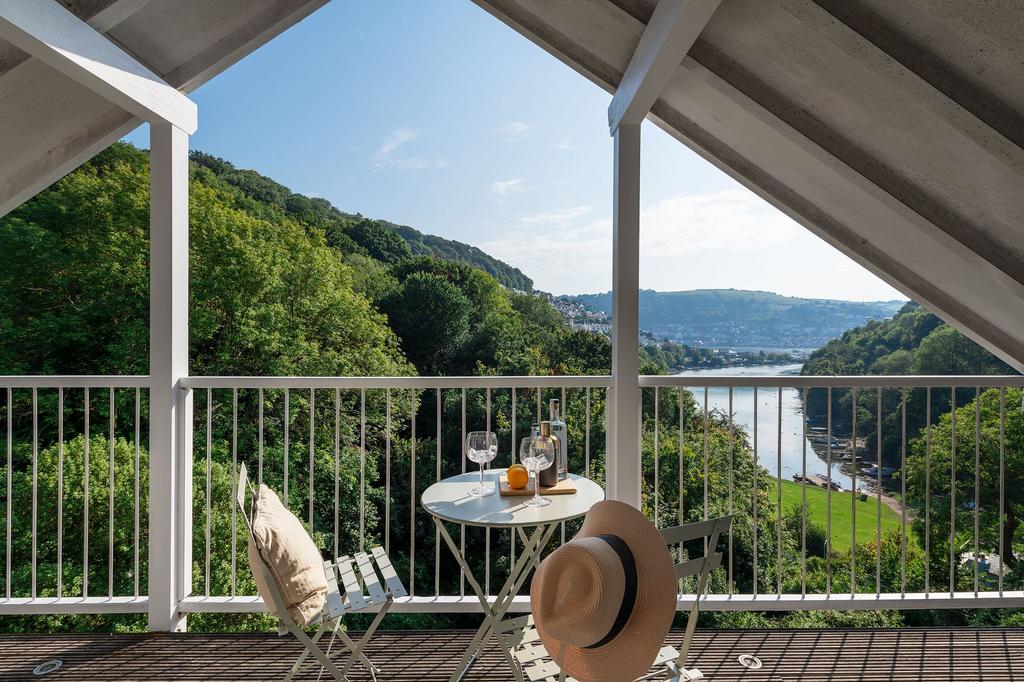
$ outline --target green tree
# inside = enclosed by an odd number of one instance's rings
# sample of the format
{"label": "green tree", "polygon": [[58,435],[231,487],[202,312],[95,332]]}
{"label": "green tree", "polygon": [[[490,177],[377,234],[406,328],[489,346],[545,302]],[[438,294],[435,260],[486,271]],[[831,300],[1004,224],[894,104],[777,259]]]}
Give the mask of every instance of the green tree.
{"label": "green tree", "polygon": [[437,373],[443,370],[447,361],[455,355],[467,338],[472,304],[456,286],[435,275],[423,271],[408,276],[395,292],[384,301],[383,306],[388,315],[392,327],[400,337],[406,354],[423,373]]}
{"label": "green tree", "polygon": [[[1007,389],[1001,405],[999,388],[981,392],[980,401],[973,401],[957,409],[955,436],[952,413],[943,414],[939,420],[914,441],[906,465],[907,501],[916,511],[914,526],[924,542],[926,516],[930,522],[932,576],[948,575],[950,551],[950,515],[955,520],[953,553],[957,556],[973,551],[975,511],[979,518],[979,544],[982,551],[997,551],[1002,540],[1005,565],[1016,568],[1018,562],[1014,554],[1024,513],[1024,489],[1016,483],[1024,479],[1024,417],[1021,389]],[[1005,417],[1000,448],[1001,408]],[[1000,452],[1003,456],[1004,478],[1000,478]],[[975,466],[976,455],[979,463],[976,489]],[[1000,539],[1000,515],[1004,520]],[[1001,495],[1005,503],[1000,510]],[[975,498],[981,503],[975,508]]]}

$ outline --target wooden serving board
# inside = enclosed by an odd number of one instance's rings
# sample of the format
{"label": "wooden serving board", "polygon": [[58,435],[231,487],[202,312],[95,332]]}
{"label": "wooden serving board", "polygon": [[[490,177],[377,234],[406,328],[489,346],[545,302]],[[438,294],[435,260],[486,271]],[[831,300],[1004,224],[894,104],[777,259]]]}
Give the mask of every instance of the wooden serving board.
{"label": "wooden serving board", "polygon": [[[508,483],[506,475],[502,475],[499,480],[499,492],[501,496],[534,496],[534,485],[532,479],[526,488],[518,489],[511,488]],[[555,486],[547,487],[541,486],[540,491],[540,495],[556,495],[573,494],[577,492],[574,482],[568,478],[559,482]]]}

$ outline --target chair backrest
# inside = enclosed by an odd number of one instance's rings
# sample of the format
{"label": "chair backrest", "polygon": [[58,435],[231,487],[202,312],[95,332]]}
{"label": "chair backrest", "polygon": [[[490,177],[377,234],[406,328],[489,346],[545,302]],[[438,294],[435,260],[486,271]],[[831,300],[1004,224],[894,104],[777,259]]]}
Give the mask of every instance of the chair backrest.
{"label": "chair backrest", "polygon": [[733,515],[729,515],[693,523],[662,529],[661,534],[668,546],[680,546],[680,556],[682,560],[682,545],[685,543],[703,540],[703,556],[684,559],[675,565],[676,574],[679,579],[694,576],[699,576],[694,602],[689,612],[686,631],[678,660],[679,666],[684,666],[696,625],[700,600],[705,594],[710,573],[721,565],[723,554],[717,549],[721,534],[730,531]]}

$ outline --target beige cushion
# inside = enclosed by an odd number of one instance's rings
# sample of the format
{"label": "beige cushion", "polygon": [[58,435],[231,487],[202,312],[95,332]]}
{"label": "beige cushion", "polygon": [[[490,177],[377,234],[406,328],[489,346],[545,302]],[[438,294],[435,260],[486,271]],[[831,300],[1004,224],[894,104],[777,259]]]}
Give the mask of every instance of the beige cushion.
{"label": "beige cushion", "polygon": [[265,485],[260,485],[255,496],[252,523],[252,532],[248,545],[249,562],[259,593],[271,612],[277,615],[274,602],[258,563],[261,557],[269,572],[291,618],[300,626],[308,624],[320,614],[325,602],[327,585],[320,552],[298,518],[285,507],[275,493]]}

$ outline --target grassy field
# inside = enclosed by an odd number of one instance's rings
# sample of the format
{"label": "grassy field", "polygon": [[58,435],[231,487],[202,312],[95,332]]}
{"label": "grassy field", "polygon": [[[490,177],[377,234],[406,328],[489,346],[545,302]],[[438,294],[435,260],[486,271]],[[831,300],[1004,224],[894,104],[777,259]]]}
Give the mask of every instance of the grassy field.
{"label": "grassy field", "polygon": [[[833,492],[831,498],[831,511],[832,515],[831,538],[833,549],[840,551],[848,550],[851,544],[852,534],[852,525],[851,492]],[[877,499],[869,496],[867,501],[863,502],[858,499],[856,503],[856,522],[857,542],[862,543],[875,540],[877,524]],[[816,486],[806,485],[808,516],[809,521],[825,528],[827,513],[827,490]],[[782,503],[784,509],[800,508],[802,501],[801,484],[791,481],[782,481]],[[881,508],[883,534],[900,528],[900,515],[883,504]]]}

